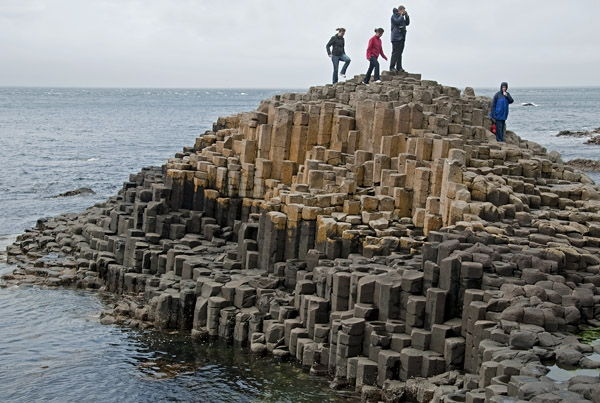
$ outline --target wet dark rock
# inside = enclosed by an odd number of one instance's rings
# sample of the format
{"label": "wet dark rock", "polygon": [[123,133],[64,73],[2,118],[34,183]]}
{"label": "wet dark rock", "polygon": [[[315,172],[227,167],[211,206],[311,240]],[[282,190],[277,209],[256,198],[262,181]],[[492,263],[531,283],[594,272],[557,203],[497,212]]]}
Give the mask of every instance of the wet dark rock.
{"label": "wet dark rock", "polygon": [[597,129],[589,130],[582,130],[578,131],[564,130],[559,132],[556,136],[581,137],[589,137],[600,134],[600,128],[595,128]]}
{"label": "wet dark rock", "polygon": [[600,172],[600,161],[595,160],[585,159],[577,158],[579,159],[574,159],[565,163],[574,168],[578,169],[582,171],[593,172]]}
{"label": "wet dark rock", "polygon": [[556,360],[558,365],[564,367],[568,367],[572,368],[577,366],[582,358],[583,358],[583,354],[581,352],[570,346],[564,346],[557,349],[556,354]]}
{"label": "wet dark rock", "polygon": [[72,190],[53,196],[54,198],[63,197],[69,197],[81,195],[85,195],[96,194],[96,192],[90,188],[84,187],[73,190]]}
{"label": "wet dark rock", "polygon": [[585,144],[592,145],[600,145],[600,136],[594,136],[585,142]]}
{"label": "wet dark rock", "polygon": [[513,331],[510,335],[510,345],[516,349],[525,350],[531,349],[535,345],[537,341],[537,337],[535,333],[524,331]]}
{"label": "wet dark rock", "polygon": [[587,369],[600,369],[600,361],[591,359],[587,357],[583,357],[579,362],[579,366],[582,368]]}

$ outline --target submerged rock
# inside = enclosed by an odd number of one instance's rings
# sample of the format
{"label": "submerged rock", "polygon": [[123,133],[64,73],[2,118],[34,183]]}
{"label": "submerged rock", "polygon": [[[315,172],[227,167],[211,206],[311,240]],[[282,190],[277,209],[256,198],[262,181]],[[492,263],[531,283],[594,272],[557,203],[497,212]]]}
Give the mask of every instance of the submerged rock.
{"label": "submerged rock", "polygon": [[555,136],[559,137],[563,136],[574,137],[591,137],[596,135],[600,135],[600,127],[592,130],[585,130],[577,131],[565,130],[561,131]]}
{"label": "submerged rock", "polygon": [[592,130],[573,131],[567,130],[561,131],[555,136],[560,137],[566,136],[579,138],[586,137],[591,137],[583,143],[585,144],[592,145],[600,145],[600,127]]}
{"label": "submerged rock", "polygon": [[585,144],[592,145],[600,145],[600,136],[593,136],[593,137],[586,141]]}
{"label": "submerged rock", "polygon": [[596,160],[585,159],[577,158],[579,159],[574,159],[566,162],[567,165],[582,171],[593,172],[600,172],[600,161]]}
{"label": "submerged rock", "polygon": [[80,195],[92,194],[96,194],[96,192],[90,188],[85,187],[81,187],[83,188],[80,188],[62,193],[52,197],[55,197],[53,198],[64,197],[70,197]]}

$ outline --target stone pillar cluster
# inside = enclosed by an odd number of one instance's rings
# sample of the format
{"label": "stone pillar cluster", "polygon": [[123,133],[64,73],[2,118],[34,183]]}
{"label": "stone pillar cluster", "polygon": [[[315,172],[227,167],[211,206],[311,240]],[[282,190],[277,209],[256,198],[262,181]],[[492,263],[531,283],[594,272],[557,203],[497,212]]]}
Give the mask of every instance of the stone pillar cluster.
{"label": "stone pillar cluster", "polygon": [[[77,215],[65,215],[41,222],[8,249],[9,258],[23,266],[19,275],[40,275],[48,285],[73,284],[89,288],[102,288],[131,299],[103,317],[106,323],[125,319],[129,325],[183,330],[198,339],[216,337],[248,347],[253,351],[296,360],[315,374],[332,376],[334,385],[355,388],[369,401],[499,401],[541,397],[553,401],[562,396],[591,399],[595,391],[585,380],[559,385],[546,378],[546,362],[590,368],[599,365],[586,356],[594,350],[573,337],[581,325],[600,326],[600,192],[588,177],[564,165],[558,156],[509,132],[506,144],[496,143],[486,119],[489,100],[409,74],[383,74],[381,84],[359,86],[360,77],[334,86],[314,87],[304,94],[284,94],[262,102],[255,111],[219,119],[213,127],[160,168],[147,168],[129,178],[118,195]],[[42,258],[50,251],[70,257],[57,266]]]}

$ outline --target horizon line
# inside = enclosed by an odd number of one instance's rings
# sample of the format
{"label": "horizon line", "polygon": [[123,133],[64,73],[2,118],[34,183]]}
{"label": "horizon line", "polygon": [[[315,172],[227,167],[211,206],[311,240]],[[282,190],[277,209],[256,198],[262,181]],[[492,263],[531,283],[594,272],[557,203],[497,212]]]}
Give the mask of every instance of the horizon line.
{"label": "horizon line", "polygon": [[[0,85],[2,89],[11,88],[44,89],[138,89],[155,90],[159,89],[164,90],[301,90],[307,90],[312,87],[330,85],[329,83],[311,85],[308,87],[251,87],[199,87],[193,86],[189,87],[167,86],[85,86],[64,86],[60,85],[56,86],[46,85]],[[600,88],[600,85],[545,85],[523,86],[514,86],[513,84],[512,89],[538,89],[560,88],[564,89],[571,88]],[[468,85],[464,87],[470,87],[476,89],[493,89],[498,86],[488,86]],[[452,87],[459,88],[457,85]],[[440,83],[438,84],[445,85]]]}
{"label": "horizon line", "polygon": [[0,85],[0,88],[17,88],[40,89],[149,89],[147,90],[156,89],[170,89],[191,90],[189,89],[198,90],[283,90],[301,90],[304,88],[284,87],[190,87],[150,86],[124,86],[120,87],[116,86],[50,86],[45,85],[41,86],[19,85]]}

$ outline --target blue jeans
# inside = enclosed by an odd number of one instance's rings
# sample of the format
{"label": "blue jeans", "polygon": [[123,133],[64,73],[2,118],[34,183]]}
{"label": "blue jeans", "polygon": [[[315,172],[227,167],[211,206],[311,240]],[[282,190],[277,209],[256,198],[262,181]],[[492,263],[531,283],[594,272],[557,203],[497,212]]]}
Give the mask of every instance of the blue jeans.
{"label": "blue jeans", "polygon": [[504,142],[504,140],[506,129],[506,121],[504,120],[496,120],[496,140],[499,142]]}
{"label": "blue jeans", "polygon": [[381,80],[380,79],[380,66],[377,57],[374,56],[369,59],[370,63],[369,67],[364,80],[364,83],[367,84],[369,83],[371,76],[374,70],[374,77],[375,81]]}
{"label": "blue jeans", "polygon": [[331,55],[331,60],[333,64],[333,84],[334,84],[338,82],[338,73],[339,63],[340,61],[344,62],[344,64],[341,71],[341,74],[344,75],[351,61],[351,59],[345,54],[343,54],[339,56]]}

